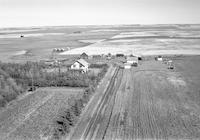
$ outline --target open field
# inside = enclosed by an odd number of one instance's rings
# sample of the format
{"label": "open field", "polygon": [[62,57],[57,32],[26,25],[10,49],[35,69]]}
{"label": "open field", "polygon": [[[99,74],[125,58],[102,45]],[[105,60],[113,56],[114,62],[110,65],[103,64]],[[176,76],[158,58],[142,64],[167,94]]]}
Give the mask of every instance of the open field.
{"label": "open field", "polygon": [[128,70],[122,69],[117,72],[111,80],[110,84],[105,92],[104,91],[99,98],[94,97],[100,95],[96,94],[95,95],[86,108],[81,117],[79,122],[68,138],[69,139],[148,139],[200,139],[200,106],[199,101],[200,81],[199,77],[200,71],[200,56],[180,56],[178,57],[172,57],[175,63],[175,70],[168,70],[166,64],[151,59],[141,62],[138,67],[134,67]]}
{"label": "open field", "polygon": [[[1,29],[0,32],[0,60],[6,62],[18,62],[30,60],[31,61],[38,61],[42,59],[46,59],[50,57],[54,48],[63,48],[67,50],[68,50],[68,48],[72,49],[74,48],[86,46],[88,45],[97,42],[94,40],[99,40],[111,38],[113,36],[117,34],[116,32],[107,32],[103,31],[95,32],[90,32],[90,31],[98,29],[100,27],[87,27],[89,28],[82,27],[78,27],[74,26],[76,27],[45,27],[30,29],[29,28],[25,29]],[[24,37],[20,38],[21,35],[24,35]]]}
{"label": "open field", "polygon": [[14,101],[3,110],[1,110],[0,115],[0,132],[1,140],[15,140],[32,139],[36,140],[37,139],[41,139],[47,137],[52,133],[52,130],[51,130],[55,117],[57,117],[57,113],[63,109],[67,109],[70,105],[70,101],[71,103],[75,99],[81,98],[82,94],[84,90],[79,88],[42,88],[40,89],[39,89],[35,92],[22,97],[19,99]]}
{"label": "open field", "polygon": [[[13,28],[9,29],[0,29],[0,60],[3,61],[19,62],[28,60],[33,61],[37,61],[51,57],[53,48],[63,48],[67,50],[69,48],[72,50],[62,53],[63,55],[76,54],[80,54],[85,52],[91,55],[94,54],[110,53],[114,54],[119,53],[136,53],[146,55],[161,54],[165,54],[167,49],[168,54],[200,54],[199,48],[200,38],[200,25],[133,25],[121,25],[117,26],[79,26],[57,27],[20,28],[18,29]],[[24,37],[20,39],[20,35],[24,35]]]}
{"label": "open field", "polygon": [[161,26],[160,29],[158,24],[157,28],[152,26],[133,27],[128,30],[126,29],[121,29],[119,33],[116,35],[106,40],[89,45],[85,47],[76,48],[69,51],[67,51],[61,54],[80,54],[83,52],[85,52],[90,55],[97,54],[107,54],[109,53],[114,54],[121,53],[128,54],[133,53],[143,55],[147,55],[170,54],[200,54],[200,49],[199,45],[200,41],[200,31],[197,26],[194,30],[191,26],[190,30],[189,28],[181,28],[172,26],[167,28]]}

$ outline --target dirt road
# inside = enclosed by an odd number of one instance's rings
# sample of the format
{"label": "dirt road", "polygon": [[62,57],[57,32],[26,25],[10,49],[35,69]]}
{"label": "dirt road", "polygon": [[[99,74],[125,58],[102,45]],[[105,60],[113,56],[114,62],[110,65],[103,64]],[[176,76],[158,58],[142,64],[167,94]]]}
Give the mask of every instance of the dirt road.
{"label": "dirt road", "polygon": [[176,70],[168,70],[166,65],[152,60],[150,61],[146,61],[137,67],[127,70],[119,70],[111,80],[110,85],[107,90],[103,94],[102,98],[97,99],[93,98],[81,116],[80,121],[67,139],[83,139],[87,140],[94,139],[163,139],[200,139],[200,106],[192,100],[188,95],[189,89],[183,77]]}

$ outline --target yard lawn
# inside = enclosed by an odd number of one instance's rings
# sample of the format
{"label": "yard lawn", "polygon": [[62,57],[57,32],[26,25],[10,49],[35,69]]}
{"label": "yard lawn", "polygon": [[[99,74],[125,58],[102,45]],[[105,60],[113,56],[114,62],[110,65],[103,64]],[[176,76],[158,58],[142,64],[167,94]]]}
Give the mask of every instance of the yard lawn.
{"label": "yard lawn", "polygon": [[90,68],[89,71],[89,75],[93,75],[97,76],[101,71],[101,69],[99,68]]}

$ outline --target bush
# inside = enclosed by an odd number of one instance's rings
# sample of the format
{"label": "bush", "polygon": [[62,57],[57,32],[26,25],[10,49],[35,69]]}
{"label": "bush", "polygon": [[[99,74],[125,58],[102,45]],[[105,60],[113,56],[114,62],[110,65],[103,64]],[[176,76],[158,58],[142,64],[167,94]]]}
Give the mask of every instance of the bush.
{"label": "bush", "polygon": [[1,94],[0,97],[0,107],[4,107],[6,105],[6,101],[2,96]]}
{"label": "bush", "polygon": [[76,100],[75,103],[71,108],[75,116],[79,116],[81,113],[81,111],[83,107],[83,101],[79,99],[80,100]]}
{"label": "bush", "polygon": [[58,118],[57,118],[55,122],[56,122],[55,124],[53,136],[56,139],[61,139],[59,138],[66,134],[70,132],[70,127],[75,125],[76,119],[76,117],[73,112],[72,109],[66,109],[66,110],[61,112],[61,114],[57,115],[60,117]]}
{"label": "bush", "polygon": [[15,99],[16,99],[16,98],[19,94],[23,92],[23,90],[20,85],[17,85],[15,81],[15,80],[12,79],[6,72],[1,69],[0,70],[0,107],[4,107],[8,101],[9,102]]}

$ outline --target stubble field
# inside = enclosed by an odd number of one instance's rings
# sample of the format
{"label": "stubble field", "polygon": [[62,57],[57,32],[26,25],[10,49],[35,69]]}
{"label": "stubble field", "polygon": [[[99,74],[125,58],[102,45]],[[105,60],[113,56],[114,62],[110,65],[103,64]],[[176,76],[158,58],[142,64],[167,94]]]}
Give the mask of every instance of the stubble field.
{"label": "stubble field", "polygon": [[[199,65],[200,56],[185,57],[173,58],[177,67],[175,70],[168,70],[166,64],[153,60],[147,60],[141,63],[138,67],[134,67],[130,70],[124,69],[119,70],[111,83],[110,87],[98,101],[94,98],[91,102],[96,102],[96,105],[90,108],[90,103],[83,114],[76,128],[68,138],[71,139],[146,139],[200,139],[200,105],[198,100],[199,98],[199,86],[200,80],[198,76],[200,71],[200,66],[193,67],[191,71],[190,68],[193,65]],[[189,64],[189,62],[193,62],[193,64]],[[196,73],[192,73],[192,71],[196,71]]]}

